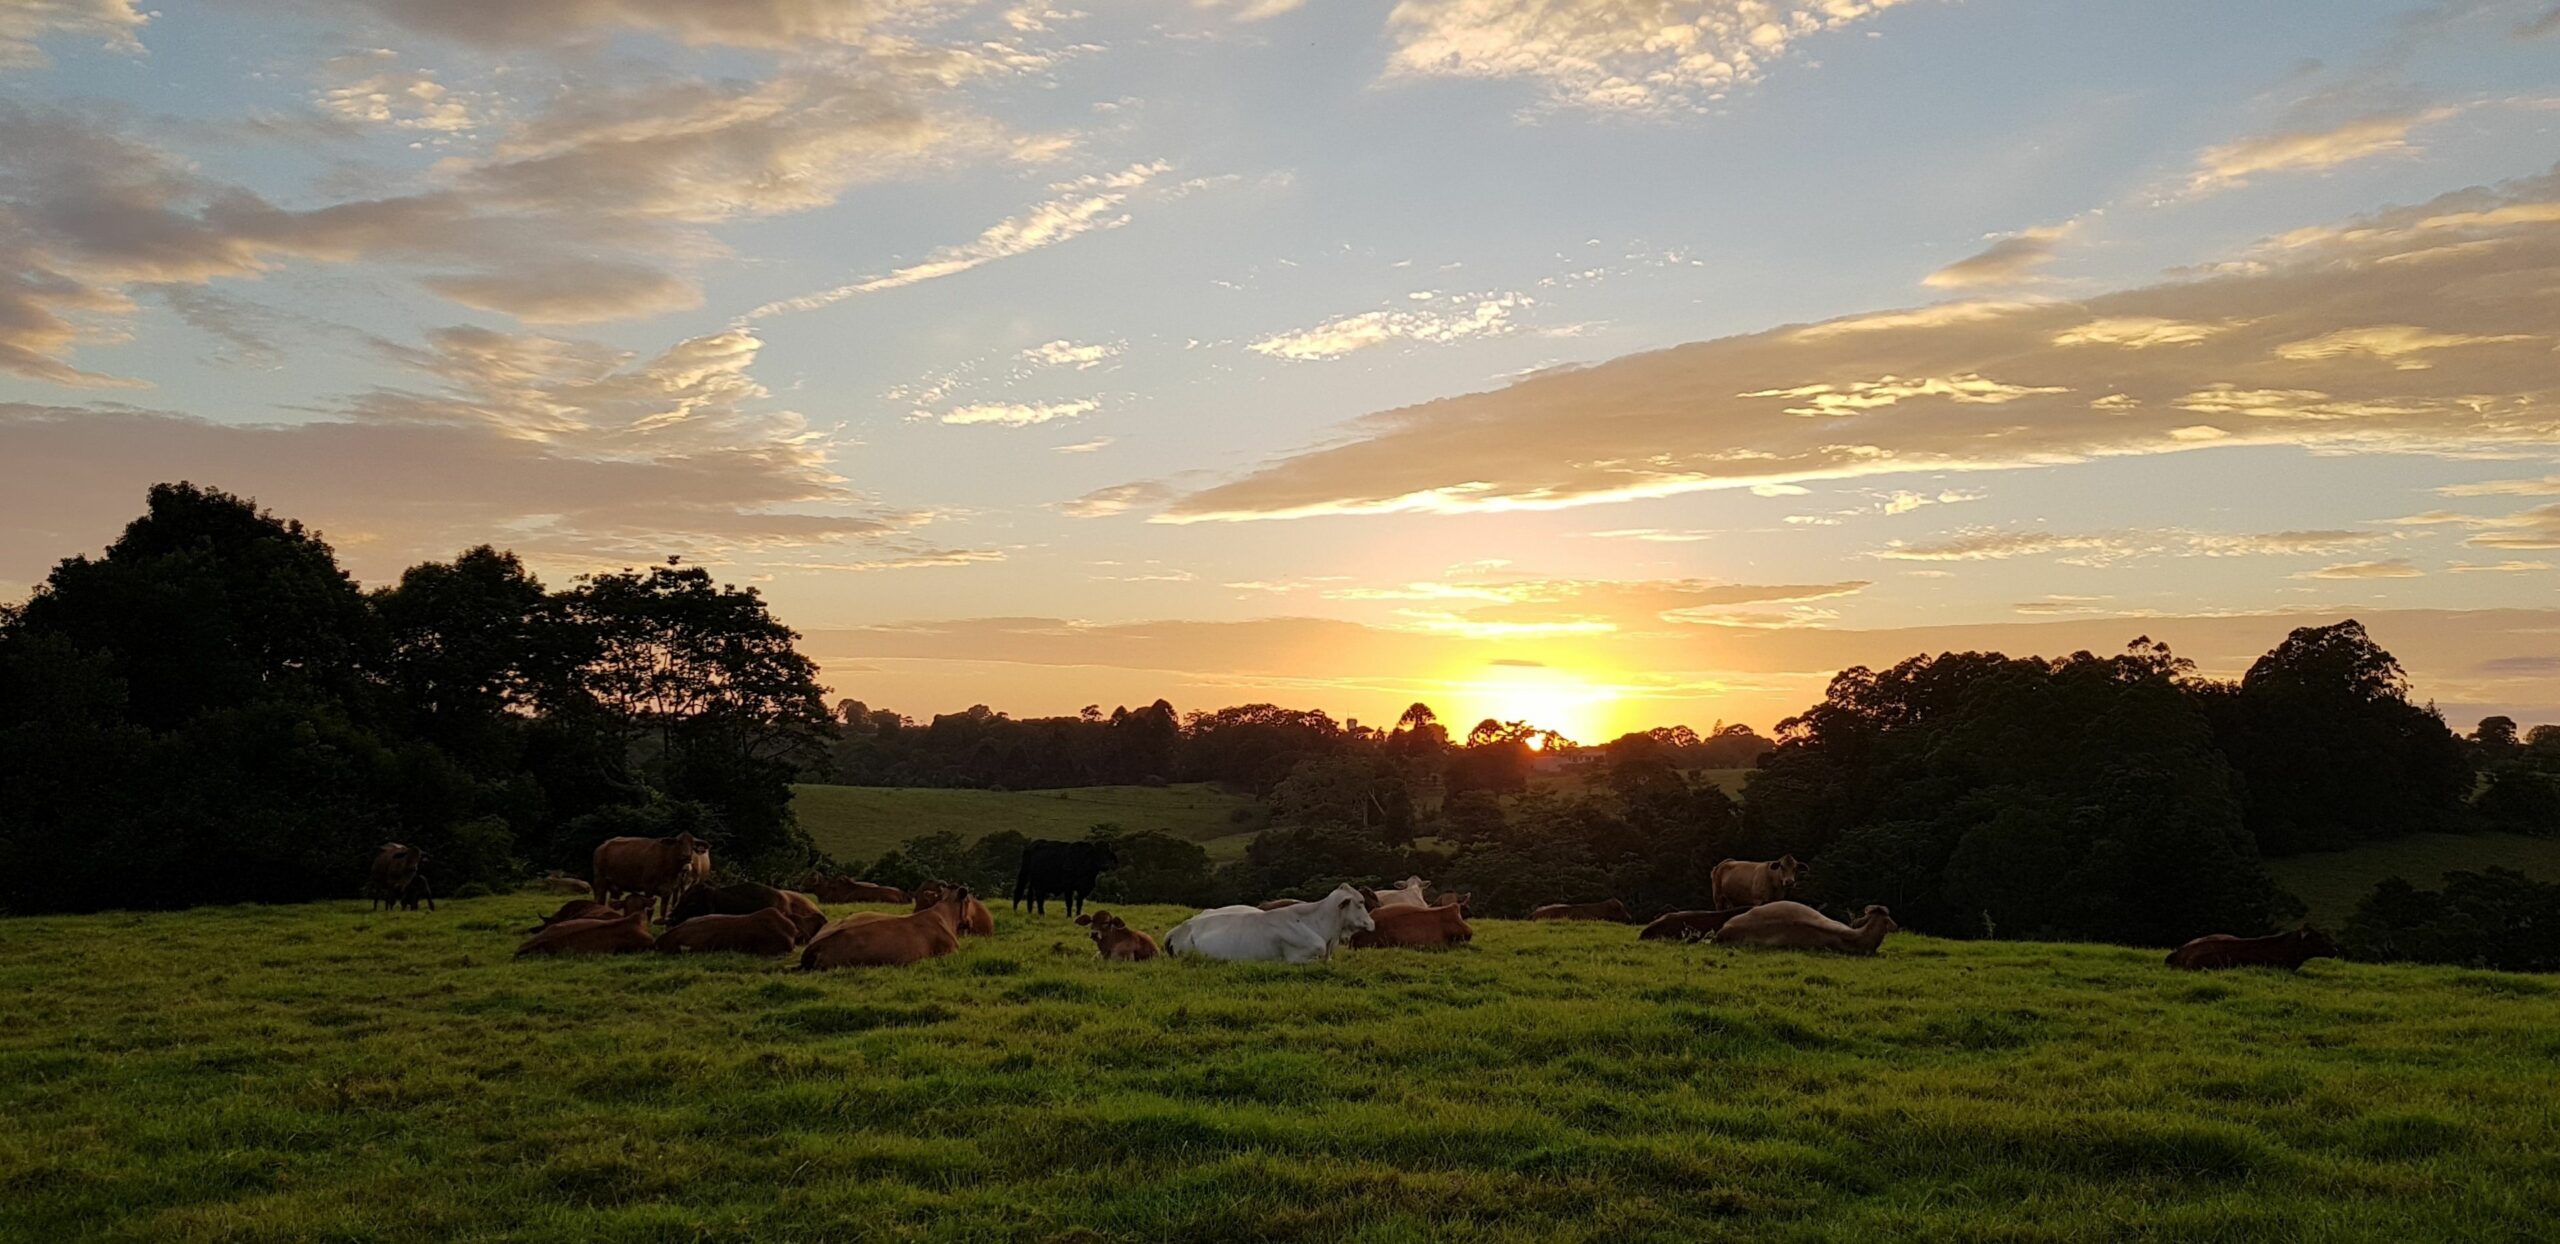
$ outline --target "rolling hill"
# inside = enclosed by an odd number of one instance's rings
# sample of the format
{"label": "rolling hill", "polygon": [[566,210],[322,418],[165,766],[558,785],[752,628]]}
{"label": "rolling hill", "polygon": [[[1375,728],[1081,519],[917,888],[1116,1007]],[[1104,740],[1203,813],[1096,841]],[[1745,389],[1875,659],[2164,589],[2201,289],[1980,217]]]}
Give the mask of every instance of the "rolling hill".
{"label": "rolling hill", "polygon": [[871,861],[915,837],[950,831],[970,841],[988,833],[1011,829],[1030,838],[1082,839],[1096,823],[1113,823],[1130,832],[1161,829],[1204,846],[1216,862],[1240,857],[1250,837],[1267,823],[1267,813],[1258,801],[1205,783],[1162,786],[1104,786],[1034,791],[795,785],[793,811],[821,849],[843,861]]}

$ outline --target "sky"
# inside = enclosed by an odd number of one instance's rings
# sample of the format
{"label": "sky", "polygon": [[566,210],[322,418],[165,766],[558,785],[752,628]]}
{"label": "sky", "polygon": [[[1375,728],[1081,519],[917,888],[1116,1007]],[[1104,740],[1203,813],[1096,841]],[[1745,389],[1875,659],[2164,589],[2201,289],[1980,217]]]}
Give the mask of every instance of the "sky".
{"label": "sky", "polygon": [[2488,713],[2560,721],[2560,13],[2555,0],[1533,0],[1128,0],[1085,7],[911,0],[0,0],[0,597],[22,598],[59,558],[104,547],[160,479],[220,486],[316,526],[368,586],[484,541],[517,550],[548,582],[677,556],[765,593],[840,696],[922,717],[981,703],[1022,716],[1167,698],[1186,711],[1262,699],[1382,723],[1419,698],[1453,721],[1521,717],[1587,741],[1665,722],[1775,726],[1844,666],[1967,647],[2056,655],[2154,636],[2228,677],[2297,626],[2360,618],[2459,729]]}

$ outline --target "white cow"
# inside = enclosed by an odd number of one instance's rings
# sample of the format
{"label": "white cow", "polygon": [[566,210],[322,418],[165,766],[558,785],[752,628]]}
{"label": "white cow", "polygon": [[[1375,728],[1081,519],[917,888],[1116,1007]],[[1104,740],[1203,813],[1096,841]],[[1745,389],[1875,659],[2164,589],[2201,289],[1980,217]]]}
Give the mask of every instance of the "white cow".
{"label": "white cow", "polygon": [[1409,877],[1392,888],[1376,890],[1378,908],[1402,907],[1425,908],[1430,906],[1425,895],[1428,883],[1417,875]]}
{"label": "white cow", "polygon": [[1346,883],[1321,899],[1266,912],[1253,907],[1228,907],[1203,912],[1169,930],[1163,942],[1171,955],[1233,961],[1254,960],[1302,963],[1330,959],[1335,949],[1354,932],[1374,930],[1375,924],[1359,891]]}

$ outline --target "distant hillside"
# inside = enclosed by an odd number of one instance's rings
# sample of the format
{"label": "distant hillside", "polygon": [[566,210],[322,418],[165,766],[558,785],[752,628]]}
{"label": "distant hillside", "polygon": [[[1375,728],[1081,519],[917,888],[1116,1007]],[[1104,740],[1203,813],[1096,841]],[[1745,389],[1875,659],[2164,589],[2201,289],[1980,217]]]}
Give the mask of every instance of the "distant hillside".
{"label": "distant hillside", "polygon": [[2445,872],[2494,866],[2513,869],[2541,881],[2560,881],[2560,840],[2501,834],[2420,834],[2340,852],[2318,853],[2268,861],[2268,867],[2278,883],[2304,901],[2311,910],[2311,919],[2336,929],[2377,882],[2398,875],[2421,888],[2435,888]]}
{"label": "distant hillside", "polygon": [[1217,862],[1241,857],[1245,843],[1268,822],[1267,812],[1258,801],[1205,783],[1164,786],[1104,786],[1032,791],[795,785],[793,806],[800,822],[821,849],[840,860],[868,862],[909,839],[948,831],[970,841],[992,832],[1011,830],[1032,838],[1081,839],[1096,823],[1113,823],[1130,832],[1161,829],[1205,846]]}

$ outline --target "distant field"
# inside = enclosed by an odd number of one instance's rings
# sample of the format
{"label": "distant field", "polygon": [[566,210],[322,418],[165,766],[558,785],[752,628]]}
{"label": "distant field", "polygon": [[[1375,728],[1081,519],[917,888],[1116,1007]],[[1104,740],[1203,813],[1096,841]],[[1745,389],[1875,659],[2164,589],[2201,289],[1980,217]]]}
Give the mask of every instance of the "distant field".
{"label": "distant field", "polygon": [[[1159,829],[1207,846],[1215,860],[1239,858],[1249,837],[1265,823],[1259,802],[1206,784],[1163,786],[1105,786],[1046,791],[999,792],[982,790],[795,785],[793,810],[821,849],[842,860],[874,860],[910,838],[949,831],[971,841],[985,834],[1010,829],[1032,838],[1081,839],[1097,823],[1112,822],[1131,832]],[[1238,808],[1252,814],[1244,823],[1233,819]]]}
{"label": "distant field", "polygon": [[[1352,952],[1331,965],[1099,964],[1064,919],[998,916],[998,936],[918,968],[805,975],[738,957],[514,961],[515,930],[553,900],[527,895],[447,902],[441,912],[369,916],[357,902],[0,922],[0,1240],[1157,1241],[1575,1241],[2546,1240],[2560,1215],[2560,979],[2318,961],[2299,976],[2257,970],[2205,978],[2167,971],[2152,950],[1896,938],[1873,960],[1637,942],[1625,926],[1482,922],[1475,945],[1447,952]],[[1136,907],[1125,914],[1159,932],[1182,912]]]}
{"label": "distant field", "polygon": [[2422,834],[2339,852],[2318,853],[2267,862],[2277,882],[2309,905],[2312,919],[2324,922],[2334,931],[2377,882],[2398,875],[2421,888],[2435,888],[2444,872],[2496,866],[2516,870],[2539,880],[2560,882],[2560,840],[2501,834]]}

